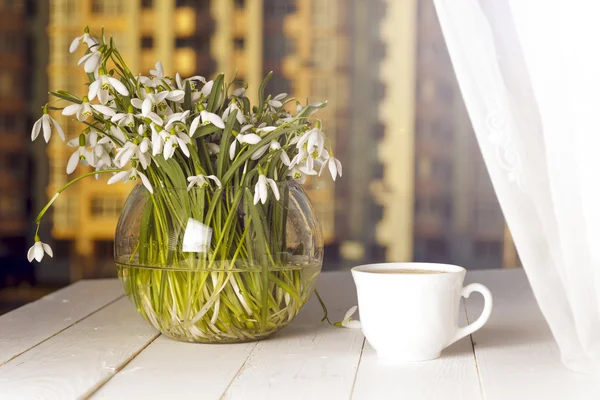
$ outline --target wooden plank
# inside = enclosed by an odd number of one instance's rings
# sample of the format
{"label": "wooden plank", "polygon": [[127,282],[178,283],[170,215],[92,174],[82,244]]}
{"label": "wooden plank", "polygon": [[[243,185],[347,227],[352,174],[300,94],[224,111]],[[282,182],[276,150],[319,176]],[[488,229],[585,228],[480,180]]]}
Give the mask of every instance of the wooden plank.
{"label": "wooden plank", "polygon": [[85,397],[108,379],[158,336],[157,332],[139,316],[127,298],[122,298],[12,360],[0,368],[0,399],[30,399],[34,398],[53,399],[72,399]]}
{"label": "wooden plank", "polygon": [[[522,399],[600,399],[600,383],[592,378],[571,372],[561,362],[558,348],[536,302],[523,270],[470,271],[467,275],[467,281],[484,283],[491,290],[494,297],[494,308],[489,321],[482,329],[474,333],[475,351],[484,395],[487,400]],[[466,302],[468,318],[472,319],[477,318],[483,307],[482,297],[474,294]]]}
{"label": "wooden plank", "polygon": [[169,399],[175,397],[185,399],[219,399],[245,362],[256,343],[229,344],[219,345],[180,343],[161,335],[121,371],[106,383],[92,398],[97,399]]}
{"label": "wooden plank", "polygon": [[104,306],[124,295],[119,282],[114,280],[81,281],[44,297],[0,317],[0,365],[5,363],[52,336],[74,324]]}
{"label": "wooden plank", "polygon": [[[183,398],[200,398],[208,400],[222,398],[267,399],[320,398],[324,393],[333,398],[349,398],[353,380],[363,341],[362,332],[332,327],[320,322],[322,311],[318,302],[313,297],[293,323],[271,339],[258,343],[223,345],[208,345],[181,343],[161,337],[155,341],[97,392],[92,398],[131,398],[158,399],[176,395]],[[350,273],[323,273],[318,285],[331,314],[339,320],[348,308],[356,303],[356,296]]]}
{"label": "wooden plank", "polygon": [[[395,365],[385,365],[378,359],[375,351],[367,342],[360,362],[353,394],[352,400],[391,399],[461,399],[466,400],[482,398],[477,373],[477,369],[470,337],[466,337],[455,343],[443,351],[440,359],[423,362],[412,362]],[[460,307],[461,325],[466,325],[466,316],[464,307]]]}
{"label": "wooden plank", "polygon": [[[339,399],[349,399],[363,346],[364,338],[360,330],[333,327],[325,323],[319,323],[322,316],[322,310],[316,299],[312,298],[297,318],[286,328],[269,340],[259,342],[223,397],[223,399]],[[316,286],[328,308],[332,322],[341,320],[348,308],[357,304],[355,287],[349,271],[323,273]]]}

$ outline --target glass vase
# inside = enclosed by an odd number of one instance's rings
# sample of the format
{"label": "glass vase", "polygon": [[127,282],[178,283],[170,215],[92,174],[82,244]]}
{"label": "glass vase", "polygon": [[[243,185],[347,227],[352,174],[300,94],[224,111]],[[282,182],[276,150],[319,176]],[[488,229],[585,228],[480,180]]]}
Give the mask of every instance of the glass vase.
{"label": "glass vase", "polygon": [[277,183],[280,200],[276,199],[275,192],[269,187],[267,201],[254,203],[254,187],[208,187],[187,189],[156,188],[153,195],[140,185],[136,186],[128,198],[118,223],[115,240],[115,260],[119,278],[127,295],[140,314],[160,332],[176,340],[191,342],[242,342],[262,339],[276,332],[294,319],[311,295],[322,266],[323,252],[322,234],[312,206],[304,190],[294,180]]}

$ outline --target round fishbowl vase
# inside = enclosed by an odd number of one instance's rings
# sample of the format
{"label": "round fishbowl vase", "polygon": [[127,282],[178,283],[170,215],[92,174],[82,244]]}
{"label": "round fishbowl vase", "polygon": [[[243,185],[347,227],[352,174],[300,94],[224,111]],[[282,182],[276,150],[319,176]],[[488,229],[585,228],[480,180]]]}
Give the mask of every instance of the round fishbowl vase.
{"label": "round fishbowl vase", "polygon": [[264,204],[259,197],[255,203],[255,188],[242,186],[169,189],[157,187],[152,195],[143,185],[136,186],[128,198],[118,223],[115,239],[115,261],[119,278],[127,295],[139,313],[160,332],[173,339],[189,342],[222,343],[252,341],[266,338],[292,321],[306,303],[313,290],[322,267],[323,239],[314,210],[305,192],[294,180],[277,183],[279,201],[271,189]]}

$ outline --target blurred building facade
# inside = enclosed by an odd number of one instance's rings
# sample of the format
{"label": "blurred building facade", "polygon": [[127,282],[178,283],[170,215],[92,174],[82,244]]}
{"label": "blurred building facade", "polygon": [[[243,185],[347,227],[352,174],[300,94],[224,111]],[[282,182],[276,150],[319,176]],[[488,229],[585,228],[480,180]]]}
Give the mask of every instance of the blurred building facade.
{"label": "blurred building facade", "polygon": [[386,132],[382,146],[381,157],[384,167],[384,178],[377,191],[383,199],[384,215],[378,234],[383,244],[388,246],[388,259],[440,262],[450,262],[474,268],[499,268],[503,266],[516,266],[517,258],[483,160],[457,84],[432,0],[388,2],[389,11],[382,27],[382,36],[387,44],[387,58],[383,61],[382,76],[386,85],[386,95],[381,110]]}
{"label": "blurred building facade", "polygon": [[31,75],[34,64],[32,32],[30,32],[32,12],[23,0],[0,1],[0,176],[0,288],[5,279],[14,280],[26,276],[30,278],[33,274],[22,250],[28,242],[31,188],[28,177],[31,172],[31,162],[28,130],[28,125],[31,119],[29,104],[33,88]]}
{"label": "blurred building facade", "polygon": [[[50,0],[48,32],[50,51],[48,70],[49,86],[52,90],[63,89],[76,94],[84,93],[86,78],[76,63],[81,54],[69,54],[68,48],[72,39],[82,33],[83,21],[95,32],[99,34],[103,25],[107,35],[113,36],[132,71],[147,71],[152,68],[157,60],[162,60],[166,73],[170,75],[175,68],[184,76],[210,72],[213,68],[209,53],[195,51],[203,47],[208,48],[211,28],[209,1],[183,1],[155,0],[132,1],[110,0]],[[60,195],[54,204],[52,234],[57,241],[55,245],[58,255],[69,258],[71,280],[97,276],[113,275],[112,246],[116,224],[123,204],[132,187],[131,185],[117,185],[107,186],[106,179],[85,179]],[[47,147],[49,163],[49,181],[46,193],[51,198],[57,190],[78,174],[86,171],[80,166],[72,176],[66,176],[65,166],[72,149],[66,147],[56,136]],[[68,139],[78,136],[82,129],[81,124],[71,117],[63,117],[56,112],[55,116],[64,129]],[[171,29],[156,29],[160,25]],[[49,101],[57,100],[51,97]]]}
{"label": "blurred building facade", "polygon": [[[97,33],[103,24],[108,35],[113,35],[132,70],[146,73],[160,59],[168,76],[177,71],[183,76],[200,75],[211,77],[219,71],[231,76],[235,73],[250,84],[249,97],[255,102],[257,89],[266,72],[275,71],[266,92],[273,94],[286,92],[301,101],[328,100],[328,106],[320,112],[326,132],[333,142],[334,154],[344,165],[344,177],[334,184],[328,178],[311,180],[307,187],[321,221],[328,249],[326,253],[334,267],[376,260],[420,260],[453,262],[475,267],[488,267],[514,263],[516,257],[459,93],[431,0],[371,0],[131,0],[50,0],[48,9],[49,87],[81,94],[85,89],[84,75],[76,64],[81,54],[68,54],[69,42],[82,31],[85,22]],[[112,247],[115,225],[131,185],[106,186],[106,179],[88,179],[71,188],[56,200],[52,229],[57,254],[69,258],[71,280],[89,276],[113,275]],[[67,180],[65,166],[71,151],[54,138],[47,150],[49,161],[49,181],[44,194],[51,197]],[[82,129],[76,120],[58,117],[69,138],[76,137]]]}

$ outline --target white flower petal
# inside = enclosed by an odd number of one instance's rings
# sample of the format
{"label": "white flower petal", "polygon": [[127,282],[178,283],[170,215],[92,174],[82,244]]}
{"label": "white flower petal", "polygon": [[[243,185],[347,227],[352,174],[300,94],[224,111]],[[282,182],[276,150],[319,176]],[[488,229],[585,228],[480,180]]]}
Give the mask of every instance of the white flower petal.
{"label": "white flower petal", "polygon": [[360,321],[356,320],[352,320],[350,321],[342,321],[341,325],[346,328],[355,329],[360,329],[361,327]]}
{"label": "white flower petal", "polygon": [[33,141],[37,140],[36,139],[39,135],[41,128],[42,122],[42,118],[39,118],[34,124],[31,133],[31,140]]}
{"label": "white flower petal", "polygon": [[74,53],[77,49],[79,47],[80,41],[83,38],[80,36],[78,37],[77,37],[72,41],[70,45],[69,50],[70,53]]}
{"label": "white flower petal", "polygon": [[68,161],[66,169],[67,174],[71,174],[76,168],[79,163],[79,159],[80,153],[78,148],[72,155],[71,155]]}
{"label": "white flower petal", "polygon": [[113,116],[115,115],[115,111],[111,108],[103,105],[92,104],[91,107],[96,110],[102,113],[107,116]]}
{"label": "white flower petal", "polygon": [[348,310],[344,316],[343,321],[346,321],[350,319],[348,318],[351,318],[353,314],[357,311],[358,307],[358,306],[355,305]]}
{"label": "white flower petal", "polygon": [[108,77],[108,80],[112,87],[113,86],[118,93],[124,96],[128,96],[129,92],[125,86],[122,82],[113,77]]}
{"label": "white flower petal", "polygon": [[56,130],[59,136],[63,141],[65,140],[65,136],[64,132],[62,128],[55,119],[49,116],[49,119],[52,124]]}
{"label": "white flower petal", "polygon": [[173,90],[168,93],[166,97],[169,100],[177,102],[178,102],[184,99],[185,93],[183,90]]}
{"label": "white flower petal", "polygon": [[216,114],[205,111],[201,111],[201,118],[203,122],[204,123],[209,122],[221,129],[224,129],[225,126],[223,121],[221,117],[220,117]]}
{"label": "white flower petal", "polygon": [[42,118],[42,127],[44,139],[47,143],[49,142],[51,135],[51,130],[49,116],[48,114],[44,114]]}
{"label": "white flower petal", "polygon": [[127,171],[122,171],[117,173],[110,178],[107,183],[110,185],[123,180],[124,179],[129,175],[129,172]]}
{"label": "white flower petal", "polygon": [[34,252],[33,250],[34,258],[37,259],[35,260],[39,262],[43,259],[44,253],[43,247],[41,243],[41,242],[36,242],[34,246]]}
{"label": "white flower petal", "polygon": [[87,59],[87,60],[84,65],[84,71],[87,73],[93,73],[97,68],[101,58],[101,54],[99,52],[95,52],[89,55],[91,56]]}
{"label": "white flower petal", "polygon": [[236,150],[236,145],[237,141],[235,139],[231,144],[230,146],[229,153],[230,160],[232,160],[235,158]]}
{"label": "white flower petal", "polygon": [[151,184],[146,176],[142,173],[138,171],[138,175],[139,175],[141,179],[143,184],[152,195],[153,193],[153,189]]}
{"label": "white flower petal", "polygon": [[277,201],[281,200],[280,199],[280,193],[276,182],[272,179],[267,179],[267,181],[269,184],[274,194]]}
{"label": "white flower petal", "polygon": [[221,181],[214,175],[210,175],[206,178],[213,180],[218,187],[221,188],[222,186]]}
{"label": "white flower petal", "polygon": [[146,97],[146,98],[143,102],[141,110],[142,111],[142,115],[147,116],[151,113],[152,109],[152,101],[150,97]]}
{"label": "white flower petal", "polygon": [[251,145],[258,144],[262,139],[261,137],[256,134],[252,133],[251,134],[247,134],[243,135],[242,139],[240,140],[244,143],[251,144]]}
{"label": "white flower petal", "polygon": [[43,250],[51,257],[53,257],[53,252],[51,248],[48,244],[44,243],[42,243]]}
{"label": "white flower petal", "polygon": [[141,110],[143,106],[143,102],[141,99],[137,98],[132,98],[131,101],[131,105],[136,108]]}
{"label": "white flower petal", "polygon": [[27,256],[29,262],[32,262],[34,258],[34,252],[36,245],[35,247],[35,243],[28,251]]}
{"label": "white flower petal", "polygon": [[259,189],[259,184],[258,182],[255,186],[255,190],[253,204],[255,205],[259,202],[260,198]]}
{"label": "white flower petal", "polygon": [[89,87],[88,96],[89,100],[93,100],[97,95],[99,90],[100,90],[101,84],[100,80],[95,80],[95,81],[91,83]]}
{"label": "white flower petal", "polygon": [[68,116],[75,115],[82,107],[82,105],[80,104],[73,104],[66,106],[62,111],[62,115]]}
{"label": "white flower petal", "polygon": [[214,81],[212,80],[207,82],[206,83],[203,87],[200,92],[203,96],[207,97],[210,93],[214,84]]}
{"label": "white flower petal", "polygon": [[190,126],[189,135],[192,137],[199,125],[201,117],[199,116],[197,116],[192,122]]}
{"label": "white flower petal", "polygon": [[337,176],[337,167],[334,159],[332,158],[330,158],[327,162],[329,169],[331,175],[333,180],[335,181]]}

